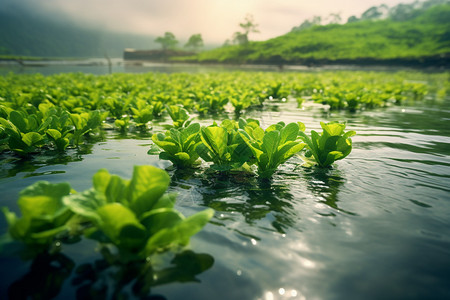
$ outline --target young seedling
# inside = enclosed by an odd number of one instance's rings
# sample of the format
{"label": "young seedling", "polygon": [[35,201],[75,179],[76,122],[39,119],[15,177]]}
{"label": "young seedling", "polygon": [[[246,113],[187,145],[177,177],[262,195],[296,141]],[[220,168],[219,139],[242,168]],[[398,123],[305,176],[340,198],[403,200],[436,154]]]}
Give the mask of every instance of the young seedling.
{"label": "young seedling", "polygon": [[201,142],[199,134],[200,130],[200,126],[198,123],[194,123],[186,128],[173,128],[169,130],[164,134],[162,133],[154,134],[152,137],[153,142],[164,151],[159,154],[160,159],[171,161],[175,166],[182,168],[191,167],[198,161],[199,156],[196,150],[197,147]]}
{"label": "young seedling", "polygon": [[272,125],[264,131],[256,122],[249,122],[244,128],[239,130],[239,133],[244,141],[250,148],[255,158],[255,163],[258,168],[258,175],[263,178],[270,178],[280,165],[284,163],[295,154],[301,150],[302,150],[305,144],[296,140],[300,130],[299,124],[295,123],[290,123],[286,125],[282,122]]}
{"label": "young seedling", "polygon": [[300,138],[306,143],[308,150],[305,155],[307,158],[312,156],[320,167],[328,167],[336,161],[344,158],[349,155],[352,149],[352,141],[350,137],[356,135],[355,131],[344,132],[346,125],[343,123],[332,122],[328,123],[320,122],[323,131],[320,136],[315,130],[311,130],[311,137],[307,136],[303,131],[299,132]]}
{"label": "young seedling", "polygon": [[207,162],[214,162],[211,166],[212,169],[222,172],[226,172],[240,167],[249,160],[252,155],[251,151],[234,128],[233,126],[226,128],[227,122],[223,121],[222,126],[217,126],[216,124],[202,128],[200,134],[202,143],[198,145],[197,152],[202,159]]}

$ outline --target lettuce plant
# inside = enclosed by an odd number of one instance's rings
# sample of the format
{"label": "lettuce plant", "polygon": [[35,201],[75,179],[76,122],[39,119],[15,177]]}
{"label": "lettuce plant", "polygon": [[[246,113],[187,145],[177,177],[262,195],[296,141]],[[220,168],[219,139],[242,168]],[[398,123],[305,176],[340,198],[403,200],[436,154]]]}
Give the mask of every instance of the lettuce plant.
{"label": "lettuce plant", "polygon": [[244,110],[255,104],[256,104],[256,97],[253,93],[245,92],[237,92],[235,93],[230,95],[230,101],[233,107],[236,114],[239,114]]}
{"label": "lettuce plant", "polygon": [[242,139],[236,130],[235,125],[227,120],[223,122],[221,127],[214,124],[210,126],[202,128],[200,134],[202,143],[197,146],[197,152],[201,158],[207,162],[213,162],[211,168],[218,171],[227,171],[238,168],[248,161],[252,155],[251,151]]}
{"label": "lettuce plant", "polygon": [[198,153],[196,151],[197,146],[201,143],[199,134],[200,130],[200,126],[198,123],[194,123],[185,128],[173,128],[169,130],[164,134],[160,133],[152,135],[152,141],[164,151],[159,154],[160,159],[171,161],[175,166],[183,168],[186,167],[191,167],[195,164],[199,157]]}
{"label": "lettuce plant", "polygon": [[286,125],[282,122],[272,125],[264,131],[257,122],[251,121],[244,128],[239,130],[239,134],[252,151],[255,158],[255,163],[258,168],[258,175],[263,178],[270,178],[276,170],[280,164],[284,163],[295,154],[304,148],[305,144],[297,141],[297,137],[300,131],[300,127],[298,123],[290,123]]}
{"label": "lettuce plant", "polygon": [[320,122],[323,131],[320,136],[315,130],[311,130],[311,137],[307,136],[303,131],[299,133],[300,137],[306,144],[308,150],[305,155],[307,158],[312,156],[320,167],[328,167],[336,161],[344,158],[349,155],[352,149],[352,141],[350,137],[356,135],[355,131],[344,132],[346,125],[343,123],[332,122],[328,123]]}
{"label": "lettuce plant", "polygon": [[125,133],[127,130],[130,124],[130,119],[127,115],[126,117],[122,117],[118,119],[117,118],[114,122],[115,127],[122,133]]}
{"label": "lettuce plant", "polygon": [[19,218],[15,213],[10,211],[7,207],[3,207],[2,210],[9,226],[7,235],[8,239],[19,241],[25,244],[31,250],[36,253],[41,253],[48,251],[57,236],[68,229],[67,222],[73,214],[63,202],[63,197],[69,195],[71,190],[70,185],[66,183],[52,184],[44,181],[40,181],[21,191],[19,196],[18,203],[22,216]]}
{"label": "lettuce plant", "polygon": [[75,145],[79,145],[81,137],[95,130],[100,128],[108,113],[106,112],[102,113],[99,111],[95,110],[87,113],[75,114],[70,114],[70,117],[75,128],[73,135]]}
{"label": "lettuce plant", "polygon": [[207,94],[197,100],[197,102],[194,106],[195,109],[201,114],[203,114],[207,112],[212,113],[216,113],[224,110],[224,106],[228,103],[229,99],[217,92],[215,93]]}
{"label": "lettuce plant", "polygon": [[136,126],[140,128],[141,129],[146,130],[147,123],[148,123],[152,120],[154,116],[153,111],[153,107],[147,104],[147,102],[143,100],[137,100],[135,104],[135,107],[131,107],[131,110],[133,114],[133,119],[136,124]]}
{"label": "lettuce plant", "polygon": [[166,107],[166,109],[170,116],[173,122],[173,126],[176,128],[182,127],[186,127],[190,124],[189,117],[187,110],[179,106],[175,105],[171,105]]}
{"label": "lettuce plant", "polygon": [[39,147],[45,144],[45,137],[44,132],[50,122],[41,123],[37,116],[35,114],[29,115],[23,111],[11,111],[8,119],[0,118],[0,127],[3,133],[8,136],[4,143],[8,144],[9,149],[19,154],[25,155],[36,150]]}
{"label": "lettuce plant", "polygon": [[271,82],[269,86],[268,85],[267,95],[273,99],[279,99],[286,98],[288,97],[290,93],[290,89],[282,83],[280,82]]}
{"label": "lettuce plant", "polygon": [[162,115],[163,111],[165,107],[164,108],[163,102],[159,101],[152,101],[151,104],[152,113],[155,118],[160,118]]}
{"label": "lettuce plant", "polygon": [[115,245],[119,251],[120,256],[126,260],[143,259],[160,250],[164,250],[174,246],[187,244],[190,237],[202,229],[214,214],[213,209],[207,209],[186,218],[174,208],[175,196],[164,194],[169,185],[170,179],[166,172],[153,166],[135,166],[131,180],[125,180],[116,175],[109,174],[107,170],[103,169],[97,172],[93,178],[93,187],[85,192],[64,197],[63,202],[75,213],[84,217],[92,222],[93,227],[85,232],[87,236],[98,241]]}
{"label": "lettuce plant", "polygon": [[56,107],[51,104],[43,103],[39,105],[39,110],[42,114],[45,120],[49,120],[49,124],[46,133],[47,138],[52,142],[58,151],[64,151],[73,141],[73,135],[74,127],[69,113],[60,107]]}

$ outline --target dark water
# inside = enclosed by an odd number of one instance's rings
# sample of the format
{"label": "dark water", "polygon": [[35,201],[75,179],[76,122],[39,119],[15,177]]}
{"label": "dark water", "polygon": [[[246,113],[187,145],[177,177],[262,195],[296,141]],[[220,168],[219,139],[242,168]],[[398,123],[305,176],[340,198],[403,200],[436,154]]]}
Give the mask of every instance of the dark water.
{"label": "dark water", "polygon": [[[271,182],[261,182],[255,177],[241,176],[221,177],[204,173],[204,169],[188,173],[168,169],[172,179],[170,191],[178,193],[177,208],[186,216],[210,206],[216,210],[215,216],[202,232],[192,238],[190,247],[197,255],[206,254],[214,259],[213,267],[195,276],[198,281],[181,282],[176,278],[165,284],[151,287],[151,295],[160,295],[151,299],[450,299],[450,99],[439,101],[433,99],[354,114],[343,112],[327,113],[322,106],[309,104],[299,110],[294,102],[269,104],[264,112],[253,111],[246,116],[260,119],[264,127],[279,121],[303,121],[308,129],[320,129],[319,121],[330,120],[347,121],[347,129],[356,131],[353,150],[349,157],[336,163],[332,169],[302,168],[300,159],[295,157],[282,167]],[[171,164],[146,154],[151,142],[149,138],[117,138],[114,133],[108,133],[105,140],[58,157],[45,155],[22,161],[6,155],[1,156],[0,190],[2,194],[1,203],[16,211],[17,192],[36,181],[70,182],[73,188],[80,191],[91,187],[91,176],[100,168],[107,168],[110,172],[130,179],[133,165],[145,163],[167,169]],[[79,265],[86,264],[101,271],[101,254],[92,252],[96,243],[84,241],[77,244],[63,246],[65,256],[54,261],[22,262],[17,258],[1,258],[1,299],[6,299],[7,290],[28,289],[44,290],[44,286],[51,287],[57,299],[74,299],[81,289]],[[93,289],[113,289],[118,283],[112,269],[90,277]],[[1,233],[7,229],[4,219],[0,218]],[[131,299],[136,298],[131,289],[125,289]]]}

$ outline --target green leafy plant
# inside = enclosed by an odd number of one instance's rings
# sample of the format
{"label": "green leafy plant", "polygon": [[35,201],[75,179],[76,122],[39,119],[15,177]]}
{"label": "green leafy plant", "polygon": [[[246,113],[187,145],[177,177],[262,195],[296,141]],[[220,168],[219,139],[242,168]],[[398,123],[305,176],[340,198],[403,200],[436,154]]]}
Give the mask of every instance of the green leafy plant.
{"label": "green leafy plant", "polygon": [[306,143],[308,150],[305,155],[308,158],[312,156],[320,167],[328,167],[336,161],[344,158],[349,155],[352,149],[352,141],[350,137],[356,135],[355,131],[344,132],[346,125],[347,124],[334,122],[327,123],[321,122],[321,126],[323,130],[322,134],[319,135],[316,131],[312,130],[311,133],[311,137],[307,136],[303,131],[299,132],[300,138]]}
{"label": "green leafy plant", "polygon": [[137,127],[143,130],[147,130],[147,124],[152,120],[154,116],[153,111],[153,107],[147,104],[147,102],[143,100],[137,100],[135,104],[135,107],[131,107],[131,110],[133,114],[133,119],[136,124]]}
{"label": "green leafy plant", "polygon": [[114,122],[115,127],[122,133],[125,133],[130,125],[130,118],[128,117],[121,117],[120,119],[116,119]]}
{"label": "green leafy plant", "polygon": [[102,122],[106,119],[107,111],[102,113],[97,110],[79,114],[70,114],[70,117],[75,128],[73,135],[75,145],[79,146],[81,137],[97,130],[101,128]]}
{"label": "green leafy plant", "polygon": [[270,178],[280,165],[284,163],[295,154],[304,148],[305,144],[297,140],[301,127],[304,128],[303,124],[293,123],[289,123],[287,126],[283,121],[270,126],[264,131],[257,122],[251,121],[241,129],[238,131],[242,138],[252,151],[255,158],[255,163],[258,168],[258,175],[263,178]]}
{"label": "green leafy plant", "polygon": [[269,99],[283,99],[287,98],[290,93],[290,89],[284,84],[281,82],[271,82],[267,90],[267,94],[269,97]]}
{"label": "green leafy plant", "polygon": [[248,92],[237,92],[230,95],[230,101],[235,110],[235,114],[239,114],[244,110],[255,104],[259,104],[257,97],[252,93]]}
{"label": "green leafy plant", "polygon": [[238,168],[248,161],[253,154],[236,130],[236,123],[229,120],[222,121],[221,127],[214,124],[210,126],[202,128],[200,134],[202,143],[197,146],[197,152],[202,159],[207,162],[213,162],[211,168],[218,171],[227,171]]}
{"label": "green leafy plant", "polygon": [[69,113],[60,107],[57,107],[51,104],[45,103],[41,103],[39,106],[39,110],[42,114],[44,119],[49,121],[48,129],[46,131],[47,138],[52,141],[54,145],[58,151],[63,151],[72,143],[73,145],[73,135],[74,127]]}
{"label": "green leafy plant", "polygon": [[215,92],[217,93],[206,94],[198,98],[197,102],[194,106],[194,108],[199,112],[197,113],[203,114],[207,112],[212,113],[216,113],[224,110],[224,106],[228,103],[229,99],[220,94],[221,93]]}
{"label": "green leafy plant", "polygon": [[164,109],[165,108],[163,104],[163,102],[159,101],[152,101],[151,108],[152,108],[152,112],[154,117],[157,118],[161,117]]}
{"label": "green leafy plant", "polygon": [[10,242],[12,240],[21,242],[27,246],[27,250],[37,254],[49,251],[56,237],[69,229],[67,222],[73,214],[66,205],[62,201],[63,197],[69,195],[71,191],[70,185],[66,183],[53,184],[43,181],[39,181],[21,191],[19,196],[18,203],[22,216],[19,218],[16,214],[4,206],[2,210],[9,226],[6,240]]}
{"label": "green leafy plant", "polygon": [[24,155],[36,151],[37,148],[45,144],[45,137],[44,132],[50,121],[44,122],[34,114],[29,115],[26,111],[14,110],[9,113],[8,119],[0,118],[0,127],[4,135],[8,136],[4,141],[4,143],[8,144],[9,149],[19,154]]}
{"label": "green leafy plant", "polygon": [[187,218],[174,209],[175,198],[174,194],[164,195],[170,181],[168,174],[164,171],[152,166],[135,166],[131,180],[125,180],[116,175],[109,174],[107,170],[103,169],[97,172],[93,178],[93,188],[82,193],[65,197],[63,201],[73,212],[90,220],[94,226],[85,232],[87,236],[100,242],[112,244],[116,246],[123,259],[143,259],[157,251],[164,250],[179,245],[186,245],[190,237],[199,231],[207,223],[214,213],[213,209],[207,209]]}
{"label": "green leafy plant", "polygon": [[166,109],[173,122],[173,126],[176,128],[182,127],[186,127],[190,124],[189,115],[186,109],[176,105],[170,105],[166,107]]}
{"label": "green leafy plant", "polygon": [[198,153],[196,151],[197,146],[201,143],[199,134],[200,130],[200,126],[198,123],[194,123],[185,128],[173,128],[169,130],[164,134],[160,133],[152,135],[152,141],[164,151],[159,154],[160,159],[171,161],[175,166],[183,168],[186,167],[191,167],[195,164],[199,157]]}

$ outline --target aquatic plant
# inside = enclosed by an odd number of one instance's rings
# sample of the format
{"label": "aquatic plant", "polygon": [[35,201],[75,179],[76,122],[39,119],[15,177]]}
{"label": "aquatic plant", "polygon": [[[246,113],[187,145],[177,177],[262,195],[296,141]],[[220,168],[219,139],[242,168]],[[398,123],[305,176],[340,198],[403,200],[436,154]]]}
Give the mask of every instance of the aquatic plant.
{"label": "aquatic plant", "polygon": [[311,129],[311,138],[302,131],[299,132],[299,137],[305,142],[308,149],[305,155],[306,158],[313,157],[316,163],[321,167],[328,167],[336,161],[344,158],[349,155],[352,149],[352,141],[350,137],[355,135],[356,131],[350,131],[344,132],[346,125],[345,123],[332,122],[328,123],[320,122],[323,131],[320,135],[315,131]]}
{"label": "aquatic plant", "polygon": [[26,246],[28,254],[32,256],[41,253],[49,251],[56,237],[70,228],[66,224],[73,214],[63,202],[62,198],[70,194],[71,188],[68,183],[62,183],[54,184],[44,181],[39,181],[21,191],[17,202],[22,215],[20,218],[15,213],[10,211],[7,207],[3,207],[2,210],[9,226],[8,232],[0,246],[6,247],[7,244],[15,240],[21,242]]}
{"label": "aquatic plant", "polygon": [[197,146],[196,151],[202,159],[207,162],[213,162],[211,168],[217,171],[226,172],[240,167],[249,160],[252,155],[251,151],[242,139],[235,129],[233,123],[225,121],[223,121],[221,126],[214,124],[210,126],[202,128],[200,134],[202,143]]}
{"label": "aquatic plant", "polygon": [[303,149],[305,144],[297,140],[300,129],[299,123],[290,123],[286,125],[283,121],[270,126],[264,131],[257,122],[251,121],[244,126],[244,129],[239,129],[239,134],[252,151],[255,159],[255,164],[258,168],[258,175],[263,178],[270,178],[280,165],[284,163],[295,154]]}
{"label": "aquatic plant", "polygon": [[214,214],[213,209],[206,209],[186,218],[174,208],[176,198],[175,194],[165,194],[170,181],[168,174],[164,171],[152,166],[135,166],[131,180],[125,180],[116,175],[112,175],[105,169],[99,170],[93,177],[93,187],[81,193],[74,192],[68,183],[53,184],[43,181],[38,182],[21,191],[18,201],[22,216],[19,218],[7,208],[1,208],[9,225],[7,234],[0,239],[0,252],[5,252],[12,243],[19,242],[25,246],[24,252],[34,255],[49,252],[57,239],[69,236],[76,236],[82,233],[89,238],[96,240],[105,245],[114,245],[124,261],[144,259],[154,253],[185,245],[189,242],[190,237],[202,229]]}
{"label": "aquatic plant", "polygon": [[165,193],[170,181],[168,174],[164,171],[152,166],[135,166],[131,180],[125,180],[116,175],[112,175],[105,169],[98,171],[93,178],[93,187],[82,193],[66,196],[62,201],[75,213],[84,217],[91,222],[93,226],[85,231],[85,235],[102,243],[112,244],[116,246],[123,259],[142,259],[158,251],[166,250],[174,246],[187,244],[190,237],[202,229],[214,214],[213,209],[207,209],[186,218],[179,212],[174,209],[175,195]]}
{"label": "aquatic plant", "polygon": [[201,143],[199,134],[200,130],[200,126],[198,123],[194,123],[185,128],[173,128],[169,130],[164,134],[162,133],[154,134],[152,137],[153,142],[160,148],[163,150],[159,155],[160,159],[171,161],[175,166],[183,168],[186,167],[192,167],[196,162],[200,155],[196,151],[197,146]]}
{"label": "aquatic plant", "polygon": [[173,122],[173,126],[177,128],[182,127],[187,127],[190,123],[189,118],[190,118],[188,113],[187,110],[179,106],[175,105],[170,105],[166,107],[166,109]]}

